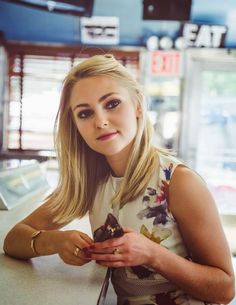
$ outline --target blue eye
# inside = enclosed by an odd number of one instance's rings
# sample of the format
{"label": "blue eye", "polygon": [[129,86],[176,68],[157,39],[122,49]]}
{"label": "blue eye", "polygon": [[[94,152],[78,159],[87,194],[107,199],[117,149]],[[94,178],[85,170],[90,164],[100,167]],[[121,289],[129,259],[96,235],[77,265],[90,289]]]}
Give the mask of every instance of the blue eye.
{"label": "blue eye", "polygon": [[106,103],[105,108],[108,109],[112,109],[117,107],[121,102],[121,101],[117,99],[113,99],[115,100],[112,100]]}
{"label": "blue eye", "polygon": [[91,116],[92,114],[92,110],[82,110],[84,111],[80,111],[77,116],[81,119],[85,119]]}

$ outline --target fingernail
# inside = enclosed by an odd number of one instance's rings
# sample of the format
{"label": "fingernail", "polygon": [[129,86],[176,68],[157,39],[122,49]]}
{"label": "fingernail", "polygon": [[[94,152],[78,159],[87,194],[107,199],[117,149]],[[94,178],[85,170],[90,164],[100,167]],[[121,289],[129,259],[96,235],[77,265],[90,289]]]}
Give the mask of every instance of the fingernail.
{"label": "fingernail", "polygon": [[87,252],[89,251],[84,251],[84,254],[86,258],[91,258],[91,253]]}

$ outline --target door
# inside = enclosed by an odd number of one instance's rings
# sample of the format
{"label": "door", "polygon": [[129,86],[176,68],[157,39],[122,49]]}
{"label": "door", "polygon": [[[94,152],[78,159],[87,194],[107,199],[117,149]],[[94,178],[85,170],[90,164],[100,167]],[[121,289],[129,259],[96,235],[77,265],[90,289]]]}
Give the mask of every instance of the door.
{"label": "door", "polygon": [[236,52],[221,49],[215,50],[195,50],[187,50],[185,93],[184,94],[181,138],[180,149],[180,156],[198,172],[207,182],[216,200],[219,209],[222,214],[236,214],[236,56]]}

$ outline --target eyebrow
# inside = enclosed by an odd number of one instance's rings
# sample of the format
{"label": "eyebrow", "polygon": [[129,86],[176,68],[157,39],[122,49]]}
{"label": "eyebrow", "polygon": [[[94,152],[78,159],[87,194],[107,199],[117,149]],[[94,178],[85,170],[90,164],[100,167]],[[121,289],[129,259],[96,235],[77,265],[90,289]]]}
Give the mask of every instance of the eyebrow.
{"label": "eyebrow", "polygon": [[[114,94],[117,94],[117,92],[111,92],[109,93],[108,93],[104,95],[99,98],[98,102],[102,102],[104,100],[108,97]],[[87,107],[91,106],[87,103],[79,103],[81,104],[77,104],[73,109],[73,112],[76,108],[81,107]]]}

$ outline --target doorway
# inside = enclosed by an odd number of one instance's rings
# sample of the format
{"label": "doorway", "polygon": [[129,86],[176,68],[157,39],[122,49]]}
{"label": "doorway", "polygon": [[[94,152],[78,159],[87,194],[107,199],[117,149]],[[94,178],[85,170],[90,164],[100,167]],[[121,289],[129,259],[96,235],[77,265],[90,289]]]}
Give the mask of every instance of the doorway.
{"label": "doorway", "polygon": [[209,50],[203,49],[186,50],[186,79],[184,90],[183,110],[180,149],[180,156],[205,179],[210,188],[218,206],[220,213],[225,214],[236,214],[236,50],[213,49]]}

